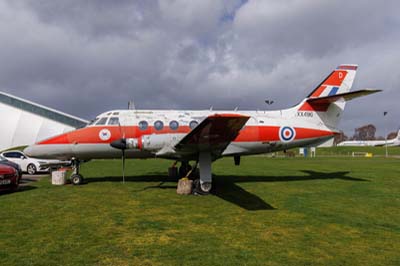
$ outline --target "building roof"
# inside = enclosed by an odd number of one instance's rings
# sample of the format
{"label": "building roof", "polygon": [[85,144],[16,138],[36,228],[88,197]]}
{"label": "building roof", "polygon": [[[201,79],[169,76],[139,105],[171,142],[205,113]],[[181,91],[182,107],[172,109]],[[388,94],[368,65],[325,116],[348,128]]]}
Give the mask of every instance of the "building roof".
{"label": "building roof", "polygon": [[0,103],[2,103],[24,111],[35,114],[39,116],[47,118],[70,126],[76,128],[82,127],[86,125],[88,121],[56,110],[51,108],[46,107],[30,101],[8,94],[0,91]]}

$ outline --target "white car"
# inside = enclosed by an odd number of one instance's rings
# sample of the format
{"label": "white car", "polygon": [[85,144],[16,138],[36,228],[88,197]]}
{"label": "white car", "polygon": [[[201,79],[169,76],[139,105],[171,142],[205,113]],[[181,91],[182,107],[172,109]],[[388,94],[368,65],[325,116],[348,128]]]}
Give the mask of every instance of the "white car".
{"label": "white car", "polygon": [[51,167],[56,166],[67,165],[71,162],[55,160],[50,160],[34,158],[26,156],[23,152],[16,150],[12,151],[6,151],[0,154],[8,160],[16,163],[19,164],[23,172],[27,172],[28,174],[32,175],[39,172],[49,172]]}

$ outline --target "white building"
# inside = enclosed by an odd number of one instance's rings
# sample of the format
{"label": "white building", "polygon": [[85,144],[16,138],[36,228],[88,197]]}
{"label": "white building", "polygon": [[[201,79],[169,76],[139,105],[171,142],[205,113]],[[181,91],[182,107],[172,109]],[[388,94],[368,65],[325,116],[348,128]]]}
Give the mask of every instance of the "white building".
{"label": "white building", "polygon": [[29,101],[22,99],[6,93],[0,92],[0,121],[1,125],[0,136],[0,151],[8,148],[29,145],[52,136],[76,129],[85,125],[88,121]]}

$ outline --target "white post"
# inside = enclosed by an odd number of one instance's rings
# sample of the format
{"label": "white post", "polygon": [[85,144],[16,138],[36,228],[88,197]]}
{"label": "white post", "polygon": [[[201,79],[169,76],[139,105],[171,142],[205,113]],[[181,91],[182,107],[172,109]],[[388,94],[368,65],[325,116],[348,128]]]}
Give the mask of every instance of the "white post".
{"label": "white post", "polygon": [[385,142],[385,157],[387,158],[388,157],[388,153],[387,140],[387,135],[386,133]]}
{"label": "white post", "polygon": [[[388,134],[387,129],[387,119],[383,120],[385,121],[385,155],[386,159],[388,157],[388,153],[387,140],[387,132]],[[384,117],[386,116],[388,112],[386,110],[384,113]]]}

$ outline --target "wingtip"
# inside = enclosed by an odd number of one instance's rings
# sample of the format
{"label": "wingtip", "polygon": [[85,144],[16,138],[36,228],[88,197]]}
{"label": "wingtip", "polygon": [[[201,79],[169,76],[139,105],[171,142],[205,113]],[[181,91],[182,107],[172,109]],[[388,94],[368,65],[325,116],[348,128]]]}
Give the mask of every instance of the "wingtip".
{"label": "wingtip", "polygon": [[361,90],[366,91],[373,93],[376,93],[384,91],[381,89],[370,88],[366,88]]}

